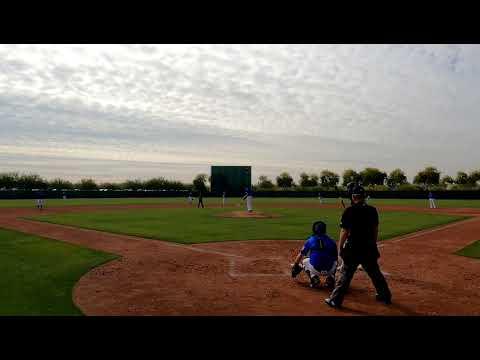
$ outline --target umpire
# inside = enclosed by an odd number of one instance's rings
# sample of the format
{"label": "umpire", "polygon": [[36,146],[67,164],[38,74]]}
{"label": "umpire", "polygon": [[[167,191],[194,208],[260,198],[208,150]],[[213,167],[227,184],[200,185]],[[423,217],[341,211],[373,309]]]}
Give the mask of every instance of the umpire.
{"label": "umpire", "polygon": [[352,206],[346,208],[342,216],[340,225],[341,229],[339,243],[339,254],[343,261],[343,265],[340,270],[334,289],[329,298],[325,299],[326,304],[332,307],[338,308],[342,306],[343,300],[352,279],[359,265],[361,265],[368,275],[376,288],[376,300],[387,304],[391,304],[391,293],[387,283],[378,265],[378,259],[380,256],[377,246],[379,217],[376,208],[365,203],[365,191],[363,187],[357,184],[352,188]]}

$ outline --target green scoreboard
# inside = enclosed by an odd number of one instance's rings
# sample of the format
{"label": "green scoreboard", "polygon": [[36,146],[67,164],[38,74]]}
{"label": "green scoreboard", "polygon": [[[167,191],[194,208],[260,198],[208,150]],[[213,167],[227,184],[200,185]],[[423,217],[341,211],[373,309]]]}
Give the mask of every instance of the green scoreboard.
{"label": "green scoreboard", "polygon": [[211,169],[211,181],[210,179],[212,193],[221,194],[225,191],[230,195],[236,194],[244,192],[246,187],[251,187],[251,166],[212,166]]}

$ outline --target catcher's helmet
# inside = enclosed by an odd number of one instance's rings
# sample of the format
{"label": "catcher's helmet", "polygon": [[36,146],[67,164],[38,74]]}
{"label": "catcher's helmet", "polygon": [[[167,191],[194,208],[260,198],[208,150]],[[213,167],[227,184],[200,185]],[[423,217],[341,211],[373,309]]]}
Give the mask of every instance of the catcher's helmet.
{"label": "catcher's helmet", "polygon": [[317,235],[322,235],[326,233],[326,224],[322,221],[317,221],[313,223],[312,228],[312,232]]}

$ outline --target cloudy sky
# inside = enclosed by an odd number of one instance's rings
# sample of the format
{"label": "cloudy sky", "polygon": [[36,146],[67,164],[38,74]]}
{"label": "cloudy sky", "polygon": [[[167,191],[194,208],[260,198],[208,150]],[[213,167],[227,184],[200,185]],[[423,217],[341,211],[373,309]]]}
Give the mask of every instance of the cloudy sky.
{"label": "cloudy sky", "polygon": [[209,173],[210,165],[252,165],[254,181],[261,173],[273,177],[285,169],[296,177],[302,171],[319,173],[324,168],[341,173],[346,168],[362,169],[370,165],[388,171],[398,167],[405,170],[410,179],[420,169],[429,165],[437,166],[444,174],[479,168],[478,142],[480,130],[480,46],[476,45],[0,45],[0,171],[36,172],[47,178],[60,177],[75,180],[85,177],[93,177],[101,182],[157,176],[189,181],[199,172]]}

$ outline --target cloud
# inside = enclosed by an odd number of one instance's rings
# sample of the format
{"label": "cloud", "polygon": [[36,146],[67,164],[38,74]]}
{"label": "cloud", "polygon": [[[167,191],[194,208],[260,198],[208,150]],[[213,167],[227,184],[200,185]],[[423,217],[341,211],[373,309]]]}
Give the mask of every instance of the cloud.
{"label": "cloud", "polygon": [[[405,168],[410,176],[425,165],[434,164],[449,173],[478,166],[478,159],[471,155],[479,134],[477,87],[480,74],[480,47],[475,45],[160,45],[6,45],[0,46],[0,156],[16,158],[17,163],[2,162],[0,172],[15,166],[31,166],[32,157],[70,158],[85,172],[92,171],[87,162],[79,160],[145,163],[194,164],[203,168],[214,163],[240,163],[253,165],[255,174],[274,174],[279,169],[298,173],[302,171],[319,171],[324,167],[339,171],[347,167],[378,166],[386,169]],[[61,166],[53,170],[62,176]]]}

